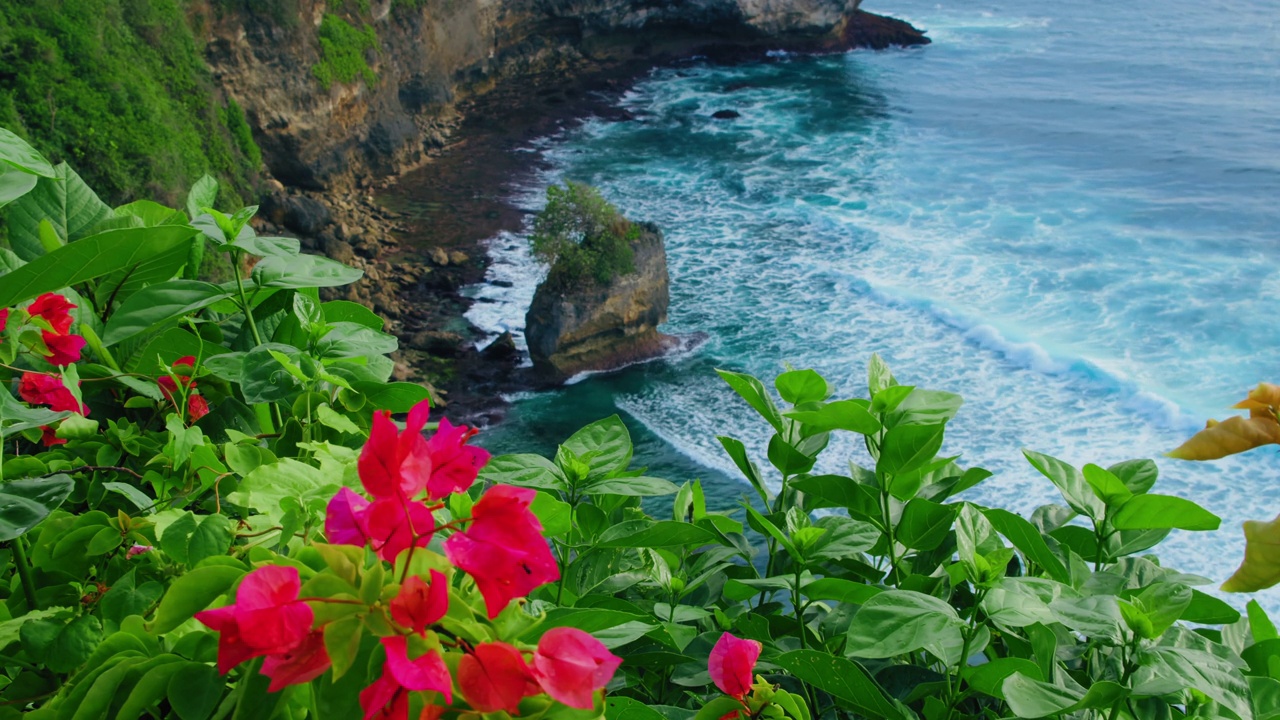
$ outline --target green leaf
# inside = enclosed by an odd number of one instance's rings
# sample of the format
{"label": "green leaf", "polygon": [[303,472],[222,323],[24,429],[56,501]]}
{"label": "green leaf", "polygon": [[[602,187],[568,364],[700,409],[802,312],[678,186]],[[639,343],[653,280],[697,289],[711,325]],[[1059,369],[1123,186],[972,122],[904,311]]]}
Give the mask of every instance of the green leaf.
{"label": "green leaf", "polygon": [[0,440],[5,439],[17,433],[47,425],[51,425],[71,414],[67,412],[55,412],[46,408],[26,406],[12,397],[6,389],[0,388]]}
{"label": "green leaf", "polygon": [[831,390],[826,380],[818,373],[811,369],[786,371],[775,378],[775,386],[783,400],[794,405],[823,401],[830,395]]}
{"label": "green leaf", "polygon": [[102,640],[103,634],[101,623],[98,618],[90,615],[83,615],[73,620],[59,631],[49,646],[45,658],[45,663],[49,669],[59,673],[70,673],[84,663]]}
{"label": "green leaf", "polygon": [[964,678],[971,687],[993,697],[1004,699],[1003,684],[1005,679],[1017,672],[1036,681],[1043,681],[1043,676],[1038,665],[1030,660],[1014,657],[994,658],[980,665],[966,667],[963,672]]}
{"label": "green leaf", "polygon": [[483,483],[512,485],[520,487],[528,487],[552,491],[568,491],[568,485],[563,473],[554,463],[541,456],[533,454],[512,454],[493,457],[479,473],[478,480]]}
{"label": "green leaf", "polygon": [[241,233],[242,234],[227,244],[255,256],[264,257],[270,256],[275,257],[291,258],[300,255],[300,243],[298,239],[287,237],[260,237],[255,234]]}
{"label": "green leaf", "polygon": [[928,648],[936,656],[943,657],[939,650],[951,642],[959,640],[963,623],[955,609],[942,600],[922,593],[904,590],[890,590],[875,596],[858,610],[849,626],[846,654],[853,657],[888,658]]}
{"label": "green leaf", "polygon": [[645,520],[634,520],[624,522],[611,527],[600,536],[597,546],[608,548],[612,547],[647,548],[678,546],[687,546],[691,548],[707,544],[716,543],[718,539],[713,533],[698,526],[676,521],[666,521],[652,522]]}
{"label": "green leaf", "polygon": [[49,178],[57,178],[55,168],[33,147],[20,137],[6,129],[0,127],[0,163],[28,174]]}
{"label": "green leaf", "polygon": [[1077,687],[1067,688],[1036,680],[1020,673],[1015,673],[1004,680],[1002,688],[1007,704],[1018,718],[1039,718],[1070,713],[1085,709],[1100,709],[1113,707],[1128,695],[1128,690],[1114,682],[1106,681],[1094,682],[1087,692]]}
{"label": "green leaf", "polygon": [[934,550],[946,539],[956,516],[956,507],[940,504],[921,498],[914,498],[905,505],[895,533],[895,540],[912,549],[925,551]]}
{"label": "green leaf", "polygon": [[894,427],[904,425],[932,425],[945,423],[953,419],[963,404],[963,398],[954,393],[916,388],[900,401],[886,419],[885,425]]}
{"label": "green leaf", "polygon": [[316,344],[315,352],[319,358],[326,359],[361,357],[372,355],[384,355],[397,351],[399,344],[395,336],[377,331],[356,323],[341,322],[331,324],[330,329]]}
{"label": "green leaf", "polygon": [[1131,498],[1133,494],[1119,478],[1110,472],[1094,464],[1087,464],[1083,469],[1083,476],[1098,498],[1102,500],[1107,506],[1119,506]]}
{"label": "green leaf", "polygon": [[1249,697],[1249,687],[1240,671],[1229,662],[1208,652],[1189,648],[1158,646],[1141,652],[1138,659],[1139,667],[1133,676],[1132,683],[1135,694],[1156,695],[1176,692],[1189,688],[1198,690],[1244,719],[1252,715]]}
{"label": "green leaf", "polygon": [[347,322],[356,323],[375,330],[383,330],[384,322],[382,318],[366,307],[358,303],[341,300],[336,300],[324,303],[321,306],[324,321],[328,323]]}
{"label": "green leaf", "polygon": [[234,292],[220,286],[200,281],[176,279],[149,286],[129,295],[111,317],[105,329],[103,341],[106,346],[110,346],[167,322],[191,313],[233,296]]}
{"label": "green leaf", "polygon": [[746,706],[740,701],[732,697],[721,695],[710,700],[698,711],[693,720],[719,720],[735,710],[742,711],[739,716],[747,712]]}
{"label": "green leaf", "polygon": [[675,493],[680,489],[668,480],[644,476],[635,477],[603,478],[589,483],[580,490],[589,495],[617,495],[639,497],[663,496]]}
{"label": "green leaf", "polygon": [[332,676],[334,681],[338,680],[350,670],[359,652],[360,641],[363,636],[363,623],[360,617],[348,617],[328,623],[323,630],[323,638],[326,651],[332,663]]}
{"label": "green leaf", "polygon": [[746,453],[745,445],[741,441],[725,436],[717,436],[717,438],[734,463],[747,479],[751,485],[757,492],[763,503],[768,504],[769,494],[755,464]]}
{"label": "green leaf", "polygon": [[579,460],[587,463],[591,469],[588,478],[592,480],[627,470],[630,464],[633,448],[629,433],[625,425],[617,414],[590,424],[575,433],[563,443],[562,447],[577,456]]}
{"label": "green leaf", "polygon": [[278,343],[267,343],[255,347],[244,356],[241,380],[241,389],[246,403],[252,404],[284,401],[302,388],[301,382],[285,367],[273,357],[272,352],[282,353],[296,362],[300,354],[296,348]]}
{"label": "green leaf", "polygon": [[[885,434],[876,468],[877,475],[899,476],[908,474],[933,460],[942,444],[945,426],[941,424],[935,425],[907,425],[890,428]],[[894,492],[895,496],[903,500],[909,500],[914,492]]]}
{"label": "green leaf", "polygon": [[1123,638],[1122,628],[1124,623],[1117,600],[1114,596],[1101,595],[1079,598],[1071,597],[1063,597],[1050,602],[1050,608],[1056,620],[1067,627],[1090,637],[1099,637],[1121,642]]}
{"label": "green leaf", "polygon": [[170,678],[167,695],[174,712],[183,720],[206,720],[212,713],[222,695],[225,685],[216,668],[200,663],[187,663]]}
{"label": "green leaf", "polygon": [[1061,460],[1024,449],[1023,454],[1035,468],[1054,483],[1070,507],[1078,513],[1100,522],[1105,515],[1105,505],[1095,494],[1079,470]]}
{"label": "green leaf", "polygon": [[831,695],[843,705],[869,717],[893,720],[915,720],[915,715],[907,708],[891,698],[887,693],[860,664],[816,650],[798,650],[783,654],[775,658],[774,662],[795,677]]}
{"label": "green leaf", "polygon": [[783,432],[784,428],[781,416],[776,406],[763,385],[759,380],[749,375],[717,369],[717,374],[778,432]]}
{"label": "green leaf", "polygon": [[[846,476],[832,475],[813,475],[792,480],[789,486],[806,494],[806,508],[831,507],[842,507],[863,515],[880,516],[879,496],[877,491]],[[812,502],[816,499],[822,502]]]}
{"label": "green leaf", "polygon": [[1179,619],[1192,623],[1211,625],[1228,625],[1234,623],[1240,619],[1241,613],[1225,602],[1217,598],[1197,590],[1192,589],[1192,600],[1183,611]]}
{"label": "green leaf", "polygon": [[144,582],[141,586],[136,585],[135,570],[131,570],[123,576],[115,581],[101,599],[100,604],[104,618],[117,625],[130,615],[141,615],[162,596],[164,589],[160,583],[155,581]]}
{"label": "green leaf", "polygon": [[131,228],[103,232],[66,245],[53,252],[37,257],[21,267],[4,276],[5,281],[0,289],[0,307],[7,307],[39,295],[123,270],[140,267],[175,247],[189,243],[196,230],[181,226],[165,226],[152,228]]}
{"label": "green leaf", "polygon": [[1032,562],[1044,569],[1047,574],[1056,581],[1065,583],[1070,582],[1070,575],[1067,569],[1049,547],[1042,534],[1030,522],[1015,514],[1002,509],[985,509],[983,513],[999,533],[1003,535]]}
{"label": "green leaf", "polygon": [[869,401],[858,399],[836,401],[825,404],[816,410],[786,412],[785,416],[808,426],[817,431],[845,430],[871,436],[881,429],[881,424],[869,411]]}
{"label": "green leaf", "polygon": [[170,586],[159,606],[149,628],[152,633],[162,635],[177,627],[200,611],[205,609],[215,600],[229,589],[246,571],[242,568],[225,565],[208,565],[196,568],[176,579]]}
{"label": "green leaf", "polygon": [[1123,504],[1111,519],[1115,528],[1121,530],[1139,530],[1176,528],[1186,530],[1216,530],[1220,525],[1220,518],[1191,501],[1173,496],[1145,494],[1135,496]]}
{"label": "green leaf", "polygon": [[18,170],[6,165],[0,165],[0,208],[3,208],[15,200],[27,194],[37,186],[39,180],[37,176]]}
{"label": "green leaf", "polygon": [[556,627],[573,627],[591,634],[608,647],[615,648],[633,641],[658,628],[652,617],[616,610],[601,608],[556,608],[548,611],[544,621],[530,629],[521,639],[534,644],[546,631]]}
{"label": "green leaf", "polygon": [[407,413],[418,403],[430,399],[430,391],[424,386],[414,383],[403,382],[385,383],[360,381],[352,383],[353,389],[364,397],[371,410],[387,410],[394,413]]}
{"label": "green leaf", "polygon": [[530,506],[530,509],[541,523],[544,537],[555,537],[569,533],[573,529],[571,505],[556,498],[552,494],[545,492],[538,492]]}
{"label": "green leaf", "polygon": [[292,289],[318,287],[332,287],[350,284],[363,277],[363,272],[324,257],[304,254],[290,257],[272,256],[266,257],[254,266],[250,278],[258,287]]}
{"label": "green leaf", "polygon": [[1115,464],[1107,469],[1121,480],[1132,494],[1145,494],[1154,485],[1158,477],[1158,469],[1154,461],[1147,459],[1136,459]]}
{"label": "green leaf", "polygon": [[669,720],[663,714],[643,703],[634,699],[622,696],[611,696],[606,699],[605,708],[605,719],[610,720]]}
{"label": "green leaf", "polygon": [[59,474],[50,477],[18,479],[0,484],[0,542],[10,541],[26,533],[47,517],[65,501],[74,488],[74,482],[69,475]]}
{"label": "green leaf", "polygon": [[195,218],[203,214],[203,208],[215,206],[218,193],[218,182],[211,176],[206,174],[194,183],[187,196],[186,205],[187,215],[191,218]]}
{"label": "green leaf", "polygon": [[839,578],[822,578],[809,583],[802,588],[803,594],[811,601],[827,600],[858,605],[863,605],[872,598],[884,592],[883,588],[876,586]]}
{"label": "green leaf", "polygon": [[[48,219],[63,242],[75,241],[87,235],[97,223],[109,216],[111,211],[65,162],[55,166],[53,176],[41,177],[33,189],[11,204],[7,212],[6,221],[9,231],[10,248],[22,259],[31,261],[46,253],[39,240],[39,223]],[[9,306],[14,302],[0,302],[0,306]],[[74,283],[64,283],[56,287],[62,287]]]}
{"label": "green leaf", "polygon": [[1280,633],[1265,611],[1256,600],[1250,600],[1246,606],[1250,629],[1255,642],[1280,638]]}

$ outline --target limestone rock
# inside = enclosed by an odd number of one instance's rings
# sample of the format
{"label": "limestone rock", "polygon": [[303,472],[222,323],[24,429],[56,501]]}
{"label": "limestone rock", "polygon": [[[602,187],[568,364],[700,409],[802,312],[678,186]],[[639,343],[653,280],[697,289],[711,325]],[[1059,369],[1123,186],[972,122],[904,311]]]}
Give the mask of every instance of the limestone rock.
{"label": "limestone rock", "polygon": [[653,224],[642,224],[642,233],[632,244],[635,272],[619,276],[606,285],[592,284],[562,292],[552,290],[545,284],[539,286],[526,316],[526,337],[536,372],[549,379],[562,380],[584,371],[613,369],[626,364],[659,356],[676,344],[675,339],[660,333],[657,327],[666,321],[669,302],[669,278],[661,231]]}

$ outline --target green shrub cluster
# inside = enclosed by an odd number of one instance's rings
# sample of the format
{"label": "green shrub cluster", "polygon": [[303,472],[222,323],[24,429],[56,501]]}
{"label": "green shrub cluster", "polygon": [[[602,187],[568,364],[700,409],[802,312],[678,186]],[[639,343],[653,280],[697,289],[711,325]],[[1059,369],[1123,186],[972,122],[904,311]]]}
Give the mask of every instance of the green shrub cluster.
{"label": "green shrub cluster", "polygon": [[568,180],[564,187],[552,185],[547,191],[547,204],[535,219],[531,242],[534,256],[550,266],[547,282],[551,287],[561,290],[592,284],[605,284],[617,277],[634,271],[634,253],[631,243],[640,235],[640,228],[629,221],[593,187]]}
{"label": "green shrub cluster", "polygon": [[361,76],[369,86],[377,82],[377,75],[368,64],[364,55],[367,50],[376,49],[378,45],[376,31],[369,25],[358,28],[338,15],[325,14],[319,30],[322,60],[312,67],[313,74],[326,90],[335,82],[349,83]]}
{"label": "green shrub cluster", "polygon": [[253,138],[251,129],[240,106],[233,98],[229,98],[227,105],[222,112],[223,122],[235,141],[237,147],[245,158],[255,167],[260,166],[262,162],[261,152]]}
{"label": "green shrub cluster", "polygon": [[83,168],[85,179],[109,199],[120,202],[150,195],[172,200],[204,174],[211,173],[222,179],[223,199],[230,203],[250,194],[260,158],[224,124],[222,108],[180,0],[51,0],[0,3],[0,125],[10,128],[56,161],[68,160]]}

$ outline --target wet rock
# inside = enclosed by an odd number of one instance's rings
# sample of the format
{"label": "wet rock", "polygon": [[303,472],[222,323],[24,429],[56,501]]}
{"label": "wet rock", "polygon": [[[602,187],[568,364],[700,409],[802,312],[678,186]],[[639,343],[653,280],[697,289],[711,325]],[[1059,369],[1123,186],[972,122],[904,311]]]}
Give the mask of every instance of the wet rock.
{"label": "wet rock", "polygon": [[429,330],[417,333],[411,338],[411,346],[436,357],[447,358],[460,356],[465,340],[460,334],[444,331]]}
{"label": "wet rock", "polygon": [[503,333],[492,342],[480,351],[481,358],[487,362],[500,363],[514,362],[519,359],[520,354],[511,333],[508,331]]}
{"label": "wet rock", "polygon": [[712,118],[721,120],[730,119],[735,119],[741,117],[740,113],[737,111],[729,109],[726,109],[717,111],[712,114]]}

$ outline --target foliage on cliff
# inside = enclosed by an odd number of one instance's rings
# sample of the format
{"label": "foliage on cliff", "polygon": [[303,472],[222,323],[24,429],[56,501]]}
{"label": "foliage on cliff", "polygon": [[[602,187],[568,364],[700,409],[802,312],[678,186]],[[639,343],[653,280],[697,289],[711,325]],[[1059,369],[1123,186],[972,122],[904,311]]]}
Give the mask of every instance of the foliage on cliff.
{"label": "foliage on cliff", "polygon": [[550,266],[546,283],[555,290],[564,291],[586,284],[606,284],[617,276],[634,270],[634,253],[630,243],[640,235],[640,228],[629,221],[592,186],[568,180],[564,186],[552,185],[547,189],[547,202],[543,210],[536,216],[530,240],[533,253],[540,261]]}
{"label": "foliage on cliff", "polygon": [[312,73],[326,90],[334,82],[349,83],[361,77],[369,86],[377,82],[377,75],[368,64],[364,53],[378,48],[377,36],[372,27],[365,25],[358,27],[337,15],[325,14],[319,29],[319,41],[321,49],[321,61],[312,67]]}
{"label": "foliage on cliff", "polygon": [[250,196],[261,159],[246,126],[228,126],[227,121],[243,120],[243,113],[226,111],[202,58],[202,48],[192,26],[201,16],[188,14],[180,0],[53,0],[0,3],[0,125],[11,129],[56,161],[69,160],[79,167],[88,183],[116,203],[155,195],[171,201],[207,172],[219,177],[227,203]]}

